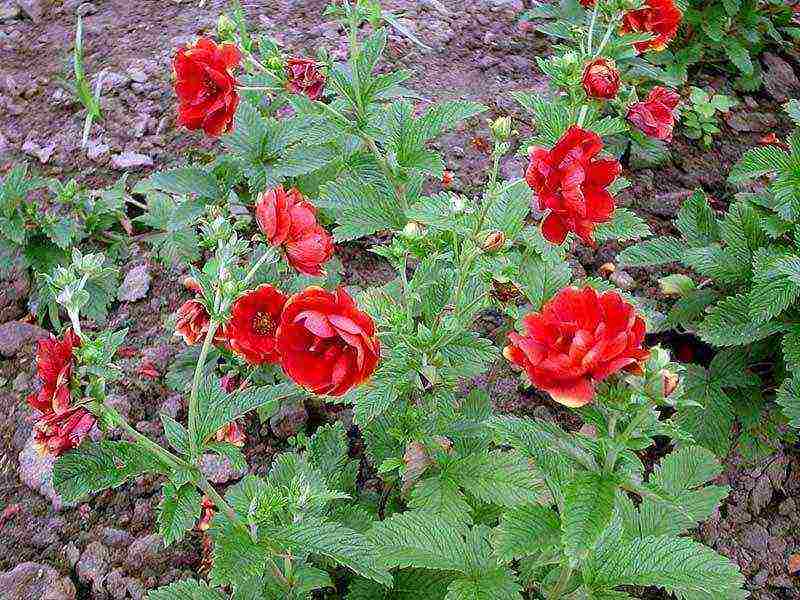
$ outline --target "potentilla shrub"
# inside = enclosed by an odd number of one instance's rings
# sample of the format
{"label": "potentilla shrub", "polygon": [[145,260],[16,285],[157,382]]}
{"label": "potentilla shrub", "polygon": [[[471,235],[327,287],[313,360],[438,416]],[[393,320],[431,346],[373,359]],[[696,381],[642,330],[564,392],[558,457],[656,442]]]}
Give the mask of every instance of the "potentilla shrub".
{"label": "potentilla shrub", "polygon": [[[595,62],[625,13],[605,2],[594,6],[609,21],[607,41],[583,53],[591,98],[576,102],[577,113],[554,111],[539,137],[525,179],[500,181],[499,162],[511,149],[512,123],[506,116],[491,123],[492,140],[482,142],[492,160],[482,197],[460,196],[430,141],[485,108],[462,100],[416,106],[406,71],[375,72],[397,18],[373,1],[342,2],[326,9],[350,31],[348,63],[285,55],[270,39],[253,40],[240,15],[221,22],[222,41],[202,39],[176,52],[176,86],[183,125],[219,137],[224,152],[211,162],[156,173],[133,189],[145,197],[147,210],[139,222],[156,228],[151,240],[162,261],[188,263],[187,300],[177,311],[173,329],[187,346],[168,375],[168,383],[186,394],[188,411],[185,424],[163,414],[165,446],[133,429],[105,399],[120,374],[114,358],[126,331],[90,333],[81,327],[81,312],[88,301],[85,256],[53,280],[73,330],[43,344],[38,361],[43,391],[29,400],[40,413],[41,448],[57,456],[53,484],[68,503],[150,472],[164,477],[157,525],[166,545],[201,534],[208,574],[149,592],[150,600],[243,598],[309,599],[317,590],[349,600],[416,597],[428,599],[623,598],[634,588],[657,586],[684,598],[746,598],[742,577],[730,561],[684,535],[713,512],[729,490],[710,483],[722,470],[715,457],[680,428],[679,417],[693,405],[685,396],[682,367],[644,339],[648,318],[634,300],[597,279],[574,281],[565,259],[565,242],[638,238],[650,232],[640,218],[614,206],[622,166],[604,151],[608,120],[600,117],[617,79]],[[274,459],[267,476],[248,475],[225,491],[211,484],[199,465],[204,454],[216,453],[245,470],[243,420],[252,410],[269,417],[283,402],[308,400],[350,404],[367,453],[364,465],[351,457],[343,424],[326,424]],[[495,416],[486,391],[459,392],[463,382],[486,372],[503,354],[541,394],[578,411],[588,426],[574,433],[542,420]],[[386,285],[347,290],[339,279],[333,244],[380,234],[371,251],[383,257],[397,274]],[[504,350],[471,327],[478,313],[490,307],[503,312],[515,326]],[[657,437],[680,445],[649,470],[639,456]],[[548,214],[541,226],[528,219],[533,194]],[[382,479],[378,494],[357,485],[374,472]],[[597,11],[582,31],[581,50],[592,40]],[[98,442],[86,435],[95,419],[106,435]]]}

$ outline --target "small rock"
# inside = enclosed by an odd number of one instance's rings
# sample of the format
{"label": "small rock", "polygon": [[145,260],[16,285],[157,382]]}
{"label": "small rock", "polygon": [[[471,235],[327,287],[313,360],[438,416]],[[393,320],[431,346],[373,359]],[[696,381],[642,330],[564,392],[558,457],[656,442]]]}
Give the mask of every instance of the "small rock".
{"label": "small rock", "polygon": [[76,566],[76,572],[81,582],[97,587],[101,586],[104,579],[109,569],[110,558],[108,550],[102,543],[94,541],[88,544]]}
{"label": "small rock", "polygon": [[21,15],[21,11],[19,7],[14,0],[6,0],[0,3],[0,22],[8,20],[16,19]]}
{"label": "small rock", "polygon": [[0,355],[10,358],[16,355],[23,347],[28,345],[32,346],[38,340],[47,338],[51,335],[47,330],[32,324],[15,321],[11,321],[0,325]]}
{"label": "small rock", "polygon": [[132,81],[138,83],[142,84],[148,81],[149,77],[147,73],[143,70],[139,68],[135,67],[129,67],[127,70],[127,74]]}
{"label": "small rock", "polygon": [[762,526],[758,524],[752,524],[745,529],[742,541],[743,546],[753,551],[762,556],[766,554],[768,547],[769,532]]}
{"label": "small rock", "polygon": [[124,88],[130,83],[130,78],[125,74],[109,71],[103,71],[95,76],[93,80],[92,89],[95,89],[97,78],[102,76],[102,82],[101,86],[102,92],[107,92],[112,90]]}
{"label": "small rock", "polygon": [[121,301],[133,302],[144,298],[148,293],[151,281],[151,277],[147,265],[138,265],[129,271],[118,291],[118,299]]}
{"label": "small rock", "polygon": [[84,16],[92,15],[98,12],[98,8],[93,3],[89,2],[84,2],[78,7],[77,12],[81,17],[86,17]]}
{"label": "small rock", "polygon": [[33,436],[31,435],[23,450],[19,453],[18,460],[19,465],[18,472],[20,479],[24,485],[33,490],[38,492],[50,500],[54,510],[59,511],[65,505],[53,487],[52,478],[53,465],[55,461],[54,457],[48,455],[44,456],[40,455],[33,445]]}
{"label": "small rock", "polygon": [[105,588],[114,600],[122,600],[126,597],[127,591],[127,583],[122,571],[119,569],[114,569],[106,576],[105,583]]}
{"label": "small rock", "polygon": [[42,146],[34,140],[29,139],[24,142],[22,146],[22,151],[25,153],[38,159],[40,163],[45,164],[49,161],[55,151],[56,147],[55,141],[45,146]]}
{"label": "small rock", "polygon": [[18,5],[29,17],[34,23],[40,22],[44,14],[48,0],[16,0]]}
{"label": "small rock", "polygon": [[75,600],[77,592],[73,583],[68,577],[62,577],[52,566],[31,562],[23,562],[7,572],[0,572],[0,590],[3,594],[3,600]]}
{"label": "small rock", "polygon": [[110,151],[110,146],[97,140],[90,139],[87,142],[86,154],[89,159],[96,162],[103,157],[107,155]]}
{"label": "small rock", "polygon": [[621,270],[615,270],[609,277],[610,281],[623,290],[629,291],[636,287],[636,282],[632,276],[626,272]]}
{"label": "small rock", "polygon": [[76,565],[80,558],[80,552],[76,545],[72,542],[69,542],[63,549],[64,558],[71,569],[74,569]]}
{"label": "small rock", "polygon": [[147,167],[152,167],[154,163],[150,156],[129,151],[128,151],[112,156],[112,164],[115,169],[120,170]]}
{"label": "small rock", "polygon": [[269,421],[271,429],[276,436],[281,439],[286,439],[298,433],[305,425],[308,418],[308,414],[302,402],[292,401],[282,403],[281,407],[275,414],[271,416]]}
{"label": "small rock", "polygon": [[794,554],[789,557],[787,568],[789,574],[794,574],[800,572],[800,554]]}
{"label": "small rock", "polygon": [[764,87],[767,93],[779,102],[784,102],[791,98],[795,98],[800,92],[800,83],[792,68],[786,61],[772,53],[765,53],[762,58],[762,62],[765,68],[763,77]]}
{"label": "small rock", "polygon": [[132,543],[132,536],[126,531],[109,527],[104,527],[100,534],[101,541],[106,545],[113,548],[126,548]]}
{"label": "small rock", "polygon": [[139,570],[144,565],[148,563],[154,563],[160,559],[161,552],[163,545],[163,540],[159,534],[150,534],[135,540],[130,546],[127,554],[126,565],[133,570]]}
{"label": "small rock", "polygon": [[772,113],[738,111],[736,112],[731,111],[722,115],[728,125],[737,132],[766,132],[774,130],[778,123],[777,119]]}
{"label": "small rock", "polygon": [[205,454],[200,457],[199,464],[199,468],[209,481],[213,483],[220,484],[242,478],[246,473],[246,469],[240,470],[234,469],[229,459],[225,457],[214,454]]}

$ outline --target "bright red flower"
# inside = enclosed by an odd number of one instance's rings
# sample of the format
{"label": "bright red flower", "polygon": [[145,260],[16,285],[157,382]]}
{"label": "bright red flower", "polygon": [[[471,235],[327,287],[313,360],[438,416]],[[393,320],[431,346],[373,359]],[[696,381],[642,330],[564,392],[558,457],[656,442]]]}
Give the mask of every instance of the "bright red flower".
{"label": "bright red flower", "polygon": [[323,272],[322,265],[332,258],[334,247],[332,236],[318,224],[316,217],[316,209],[295,187],[287,191],[280,185],[262,194],[256,206],[256,217],[259,227],[269,243],[274,246],[283,246],[289,264],[299,272],[307,275],[318,276]]}
{"label": "bright red flower", "polygon": [[675,92],[660,86],[655,86],[644,101],[635,103],[629,108],[626,119],[638,128],[649,137],[667,141],[671,139],[675,123],[675,112],[681,97]]}
{"label": "bright red flower", "polygon": [[230,349],[251,364],[258,365],[278,362],[275,336],[286,301],[286,296],[272,286],[264,284],[238,298],[234,303],[231,310],[231,318],[225,328],[224,336]]}
{"label": "bright red flower", "polygon": [[443,171],[442,182],[442,186],[446,189],[450,188],[454,181],[454,176],[452,172],[448,171]]}
{"label": "bright red flower", "polygon": [[204,305],[198,299],[192,299],[187,301],[178,309],[176,317],[175,335],[180,336],[187,345],[193,345],[202,340],[208,331],[210,321],[210,317]]}
{"label": "bright red flower", "polygon": [[240,64],[241,54],[235,45],[228,43],[218,45],[210,39],[201,37],[195,44],[179,49],[173,60],[173,68],[175,79],[175,90],[179,100],[179,110],[178,123],[192,130],[203,129],[208,136],[218,136],[231,130],[239,99],[232,70]]}
{"label": "bright red flower", "polygon": [[580,0],[580,4],[585,8],[593,7],[596,1],[597,0]]}
{"label": "bright red flower", "polygon": [[36,358],[38,375],[41,381],[42,386],[38,394],[32,394],[27,398],[30,406],[42,413],[54,412],[60,414],[66,412],[69,408],[71,403],[70,392],[70,380],[74,359],[73,352],[74,348],[80,345],[80,338],[70,328],[64,334],[61,340],[53,336],[38,341]]}
{"label": "bright red flower", "polygon": [[316,394],[339,396],[367,380],[373,373],[379,360],[380,344],[376,336],[374,323],[368,315],[358,309],[353,300],[342,287],[332,293],[316,286],[311,286],[290,298],[286,303],[277,334],[277,341],[281,365],[286,374],[299,385]]}
{"label": "bright red flower", "polygon": [[209,529],[215,513],[215,505],[212,499],[208,495],[204,495],[201,500],[201,516],[196,526],[198,530],[204,532]]}
{"label": "bright red flower", "polygon": [[305,94],[310,100],[316,100],[321,96],[325,83],[325,77],[320,71],[317,64],[313,59],[301,58],[290,58],[287,62],[286,70],[287,74],[287,87],[292,93]]}
{"label": "bright red flower", "polygon": [[617,94],[620,87],[620,76],[619,72],[615,67],[613,61],[600,57],[589,62],[585,65],[582,81],[583,87],[588,97],[598,99],[613,99]]}
{"label": "bright red flower", "polygon": [[556,244],[562,244],[570,230],[587,243],[594,245],[593,232],[596,225],[609,220],[615,209],[614,199],[606,189],[621,172],[620,163],[614,159],[595,159],[603,147],[601,138],[596,134],[572,125],[552,149],[532,148],[530,154],[531,162],[525,174],[527,183],[537,193],[540,210],[551,210],[542,222],[542,233],[547,240]]}
{"label": "bright red flower", "polygon": [[645,323],[632,307],[615,292],[606,292],[600,295],[591,287],[580,289],[569,287],[563,289],[538,312],[524,317],[525,335],[513,332],[509,335],[510,345],[503,350],[508,360],[524,369],[533,385],[549,393],[555,401],[570,407],[582,406],[593,400],[595,383],[623,369],[634,371],[640,369],[639,363],[648,358],[650,352],[642,347],[645,334]]}
{"label": "bright red flower", "polygon": [[622,33],[649,33],[653,35],[652,39],[634,44],[636,51],[642,53],[650,50],[659,51],[664,50],[671,40],[675,37],[679,25],[682,19],[682,14],[675,4],[673,0],[646,0],[645,6],[641,9],[630,11],[623,16]]}
{"label": "bright red flower", "polygon": [[34,445],[41,454],[49,454],[57,457],[78,446],[95,425],[96,421],[95,417],[84,408],[78,407],[60,413],[52,412],[45,413],[34,426]]}

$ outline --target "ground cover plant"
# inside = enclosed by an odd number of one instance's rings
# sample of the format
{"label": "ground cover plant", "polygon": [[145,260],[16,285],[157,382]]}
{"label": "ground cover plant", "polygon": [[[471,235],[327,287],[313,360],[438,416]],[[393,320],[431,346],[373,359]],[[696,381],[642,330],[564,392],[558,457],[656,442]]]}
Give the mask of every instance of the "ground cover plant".
{"label": "ground cover plant", "polygon": [[[720,216],[700,191],[683,203],[675,225],[683,238],[655,236],[650,223],[617,199],[633,183],[622,176],[623,164],[665,155],[680,119],[682,95],[661,54],[677,37],[683,10],[671,2],[595,1],[534,8],[546,31],[568,42],[538,62],[550,89],[512,94],[534,127],[522,137],[509,115],[487,119],[487,106],[470,100],[421,101],[423,90],[406,87],[410,72],[383,67],[390,29],[424,45],[402,19],[375,0],[341,0],[324,11],[348,33],[343,59],[290,55],[276,40],[254,34],[239,5],[218,21],[216,37],[203,35],[177,48],[172,61],[178,125],[220,143],[214,155],[194,155],[182,166],[155,172],[129,187],[124,177],[110,194],[137,209],[134,221],[157,261],[184,270],[184,301],[166,324],[186,347],[170,366],[165,382],[185,401],[186,415],[161,413],[162,440],[128,419],[111,397],[124,376],[128,330],[99,316],[100,289],[114,289],[118,275],[107,265],[115,247],[71,238],[43,280],[47,286],[53,334],[37,343],[37,384],[26,399],[36,415],[32,439],[40,453],[54,457],[53,484],[62,501],[80,503],[149,476],[161,491],[155,520],[164,549],[201,534],[204,560],[195,574],[149,590],[148,599],[524,599],[708,598],[747,598],[747,580],[730,558],[693,538],[692,531],[718,512],[731,489],[720,480],[738,416],[752,456],[776,453],[798,423],[793,343],[796,140],[771,137],[745,155],[729,176],[732,184],[753,184]],[[354,429],[335,421],[295,437],[268,465],[223,490],[203,467],[216,454],[242,473],[248,472],[246,423],[254,412],[263,423],[288,405],[351,407]],[[645,300],[614,285],[612,264],[597,276],[576,273],[568,259],[571,247],[634,243],[619,254],[620,267],[684,264],[692,271],[667,274],[660,282],[666,295],[681,297],[666,317]],[[521,388],[535,390],[583,427],[564,427],[536,416],[499,414],[486,390],[464,386],[500,361],[510,365]],[[472,140],[489,161],[479,193],[458,192],[437,140],[468,122],[487,120],[489,135]],[[357,241],[390,267],[384,284],[347,288],[335,247]],[[26,199],[43,182],[17,169],[3,180],[13,218],[43,229],[17,243],[24,258],[31,240],[53,240]],[[652,335],[673,329],[691,333],[720,350],[708,364],[682,364]],[[526,169],[507,177],[499,166],[518,149]],[[496,315],[501,324],[492,336],[477,325],[484,314]],[[365,454],[361,461],[351,451],[354,436]],[[91,232],[107,237],[113,219]]]}

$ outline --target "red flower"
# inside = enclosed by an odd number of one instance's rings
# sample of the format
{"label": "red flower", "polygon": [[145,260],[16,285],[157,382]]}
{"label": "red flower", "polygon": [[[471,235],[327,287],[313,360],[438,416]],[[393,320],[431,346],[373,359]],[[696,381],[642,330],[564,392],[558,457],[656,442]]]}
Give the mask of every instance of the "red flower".
{"label": "red flower", "polygon": [[78,446],[95,425],[96,421],[95,417],[85,409],[80,406],[61,413],[51,412],[45,413],[34,426],[34,445],[41,454],[50,454],[57,457]]}
{"label": "red flower", "polygon": [[593,7],[596,1],[597,0],[580,0],[580,4],[585,8]]}
{"label": "red flower", "polygon": [[613,62],[601,57],[587,63],[584,70],[582,81],[583,86],[586,93],[590,98],[601,99],[612,99],[616,96],[620,86],[620,75]]}
{"label": "red flower", "polygon": [[204,495],[201,500],[201,516],[196,526],[198,530],[204,532],[209,529],[215,513],[215,505],[212,499],[208,495]]}
{"label": "red flower", "polygon": [[601,138],[596,134],[572,125],[552,149],[532,148],[530,155],[531,161],[525,176],[530,187],[537,193],[540,210],[551,209],[542,222],[542,233],[547,240],[556,244],[563,243],[568,232],[572,231],[585,242],[594,245],[593,232],[596,225],[609,220],[615,209],[614,199],[606,189],[621,172],[620,162],[613,159],[595,159],[603,147]]}
{"label": "red flower", "polygon": [[173,60],[173,68],[175,79],[175,90],[179,100],[179,110],[178,123],[192,130],[203,129],[208,136],[218,136],[231,130],[239,99],[232,70],[238,65],[241,59],[241,53],[234,44],[224,43],[218,46],[214,41],[201,37],[195,44],[179,49]]}
{"label": "red flower", "polygon": [[783,149],[790,152],[790,146],[784,142],[779,139],[774,132],[770,132],[759,139],[759,145],[766,146],[775,146]]}
{"label": "red flower", "polygon": [[136,372],[145,378],[155,380],[159,379],[161,375],[151,360],[144,358],[140,361],[140,366],[137,368]]}
{"label": "red flower", "polygon": [[313,59],[299,58],[290,58],[287,62],[286,70],[287,72],[287,87],[292,93],[305,94],[310,100],[316,100],[321,96],[325,83],[325,76],[319,71],[317,63]]}
{"label": "red flower", "polygon": [[218,430],[215,435],[216,442],[226,442],[241,448],[245,445],[246,435],[238,422],[234,421],[229,423]]}
{"label": "red flower", "polygon": [[264,284],[238,298],[232,306],[231,318],[225,328],[224,336],[230,349],[249,363],[257,365],[278,362],[275,335],[287,297],[272,286]]}
{"label": "red flower", "polygon": [[667,141],[671,139],[675,122],[675,112],[681,97],[675,92],[659,86],[655,86],[644,101],[635,103],[629,108],[626,119],[638,128],[649,137]]}
{"label": "red flower", "polygon": [[442,181],[442,186],[446,189],[450,188],[454,181],[454,176],[452,172],[448,171],[443,171]]}
{"label": "red flower", "polygon": [[261,230],[272,246],[283,246],[289,264],[299,272],[307,275],[318,276],[323,273],[322,265],[332,257],[334,250],[333,240],[329,233],[317,223],[315,207],[303,197],[295,187],[286,192],[281,185],[264,193],[256,204],[256,219]]}
{"label": "red flower", "polygon": [[183,338],[184,342],[188,345],[193,345],[202,340],[208,331],[210,321],[210,317],[204,305],[198,299],[192,299],[187,301],[178,309],[177,314],[175,330],[175,334]]}
{"label": "red flower", "polygon": [[32,394],[27,398],[30,406],[42,413],[54,412],[59,414],[67,411],[71,405],[70,390],[70,380],[74,358],[73,353],[74,348],[80,345],[80,338],[70,329],[64,333],[62,341],[52,335],[48,338],[38,341],[36,358],[38,375],[41,381],[42,386],[38,394]]}
{"label": "red flower", "polygon": [[368,379],[375,370],[379,357],[380,345],[375,333],[375,324],[369,316],[358,309],[352,299],[342,287],[332,293],[315,286],[311,286],[290,298],[286,303],[277,334],[277,341],[281,365],[285,373],[298,384],[316,394],[339,396]]}
{"label": "red flower", "polygon": [[515,332],[509,334],[510,345],[504,349],[504,354],[511,362],[524,368],[533,385],[549,393],[555,401],[570,407],[579,407],[588,403],[593,399],[595,383],[623,369],[638,370],[640,362],[649,357],[649,351],[642,347],[645,333],[645,321],[615,292],[606,292],[599,296],[593,288],[587,287],[581,290],[569,287],[563,289],[538,312],[527,315],[524,319],[526,332],[523,336]]}
{"label": "red flower", "polygon": [[628,12],[623,16],[622,33],[649,33],[655,35],[652,39],[634,44],[636,51],[641,53],[651,50],[659,51],[664,50],[669,42],[675,37],[679,25],[682,19],[682,13],[676,6],[673,0],[646,0],[645,7]]}

